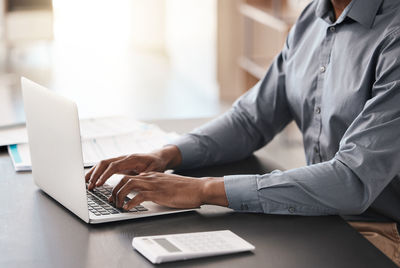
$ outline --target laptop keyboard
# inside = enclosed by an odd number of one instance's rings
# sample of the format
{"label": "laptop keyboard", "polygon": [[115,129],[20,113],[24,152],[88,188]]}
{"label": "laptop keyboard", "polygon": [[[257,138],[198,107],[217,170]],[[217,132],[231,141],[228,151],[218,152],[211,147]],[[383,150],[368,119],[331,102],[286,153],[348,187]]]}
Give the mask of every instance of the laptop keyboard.
{"label": "laptop keyboard", "polygon": [[[112,194],[112,187],[107,185],[102,185],[104,186],[97,187],[91,191],[87,190],[88,207],[91,212],[97,216],[123,213],[132,212],[136,212],[147,211],[148,209],[141,205],[137,206],[131,210],[127,211],[113,207],[108,201],[108,197]],[[128,201],[130,200],[127,196],[124,201]]]}

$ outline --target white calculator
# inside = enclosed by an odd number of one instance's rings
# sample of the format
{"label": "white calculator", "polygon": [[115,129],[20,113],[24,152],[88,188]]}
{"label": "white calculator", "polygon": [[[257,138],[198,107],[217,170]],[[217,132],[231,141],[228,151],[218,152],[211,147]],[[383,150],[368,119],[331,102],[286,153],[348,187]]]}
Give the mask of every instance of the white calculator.
{"label": "white calculator", "polygon": [[132,246],[149,260],[153,263],[159,263],[196,258],[219,255],[248,251],[253,251],[255,247],[232,232],[228,230],[223,230],[219,231],[203,232],[163,235],[138,237],[133,238]]}

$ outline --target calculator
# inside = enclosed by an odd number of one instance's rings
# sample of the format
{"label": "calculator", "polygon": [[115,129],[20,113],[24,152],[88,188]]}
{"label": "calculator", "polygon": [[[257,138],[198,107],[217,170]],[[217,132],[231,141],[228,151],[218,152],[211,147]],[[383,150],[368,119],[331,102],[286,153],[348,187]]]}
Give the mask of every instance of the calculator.
{"label": "calculator", "polygon": [[253,251],[255,247],[229,230],[219,230],[221,231],[200,232],[151,236],[135,237],[132,241],[132,246],[150,261],[155,264],[159,263],[182,260],[235,253],[247,251]]}

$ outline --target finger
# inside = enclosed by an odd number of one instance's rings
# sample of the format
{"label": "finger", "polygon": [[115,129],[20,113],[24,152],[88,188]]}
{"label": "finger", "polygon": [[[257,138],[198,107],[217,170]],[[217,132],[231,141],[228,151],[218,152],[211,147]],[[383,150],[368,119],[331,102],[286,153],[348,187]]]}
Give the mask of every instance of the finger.
{"label": "finger", "polygon": [[117,185],[113,188],[112,193],[108,200],[110,201],[108,202],[111,202],[115,204],[116,203],[115,198],[117,193],[124,184],[125,186],[125,183],[131,178],[128,176],[126,176],[122,178]]}
{"label": "finger", "polygon": [[100,161],[94,168],[94,169],[89,180],[89,184],[88,189],[90,190],[94,188],[96,182],[101,175],[107,168],[109,164],[115,161],[117,161],[124,157],[116,157],[118,158],[113,158]]}
{"label": "finger", "polygon": [[132,156],[126,156],[120,159],[109,164],[106,170],[104,170],[97,181],[96,186],[100,186],[104,184],[107,180],[107,179],[113,175],[118,173],[120,174],[124,174],[128,173],[128,175],[135,175],[139,173],[135,170],[140,170],[144,168],[140,166],[144,165],[140,162],[132,163],[134,158],[131,158],[135,156],[130,155]]}
{"label": "finger", "polygon": [[96,183],[96,186],[100,186],[104,184],[111,176],[121,171],[121,166],[125,160],[126,159],[122,159],[114,162],[111,162],[107,167],[102,173],[99,177]]}
{"label": "finger", "polygon": [[85,176],[85,181],[88,182],[96,166],[97,165],[93,166]]}
{"label": "finger", "polygon": [[145,191],[151,189],[150,184],[148,181],[138,180],[134,178],[132,178],[120,188],[116,195],[116,201],[115,205],[117,208],[121,208],[123,206],[125,199],[130,192],[132,191],[136,191],[140,192],[141,191]]}
{"label": "finger", "polygon": [[142,172],[138,175],[148,177],[154,176],[158,174],[163,174],[159,172],[149,171],[148,172],[144,171],[146,172]]}
{"label": "finger", "polygon": [[93,189],[98,178],[105,169],[107,168],[108,164],[109,163],[104,160],[102,161],[100,161],[97,165],[93,167],[94,169],[92,173],[91,174],[89,181],[88,189],[91,190]]}
{"label": "finger", "polygon": [[141,204],[142,202],[147,201],[152,201],[154,194],[154,192],[150,191],[141,191],[133,198],[124,205],[123,208],[125,210],[129,210]]}

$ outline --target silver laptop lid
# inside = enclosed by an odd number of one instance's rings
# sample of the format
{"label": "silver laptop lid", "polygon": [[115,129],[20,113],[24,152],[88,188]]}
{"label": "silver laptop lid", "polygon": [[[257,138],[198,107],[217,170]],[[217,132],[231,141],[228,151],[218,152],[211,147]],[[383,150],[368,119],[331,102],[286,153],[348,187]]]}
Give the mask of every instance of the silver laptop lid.
{"label": "silver laptop lid", "polygon": [[83,163],[78,114],[77,107],[75,103],[54,93],[43,87],[25,78],[21,78],[23,98],[25,112],[32,166],[33,177],[36,184],[44,191],[83,220],[88,223],[89,221]]}

